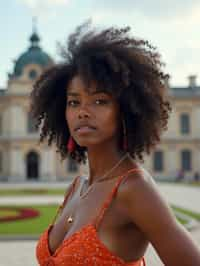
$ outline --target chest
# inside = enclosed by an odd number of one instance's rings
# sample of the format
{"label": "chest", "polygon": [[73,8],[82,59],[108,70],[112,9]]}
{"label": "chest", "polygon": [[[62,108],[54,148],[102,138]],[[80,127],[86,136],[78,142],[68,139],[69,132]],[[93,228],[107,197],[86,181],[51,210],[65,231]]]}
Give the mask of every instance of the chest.
{"label": "chest", "polygon": [[[93,187],[87,195],[83,198],[80,197],[80,193],[82,192],[83,184],[77,188],[72,197],[68,199],[68,200],[49,235],[49,239],[51,250],[53,251],[60,245],[62,241],[68,238],[85,226],[85,225],[94,223],[97,219],[101,217],[101,221],[99,225],[98,231],[99,237],[109,244],[119,235],[120,230],[123,230],[123,227],[128,223],[128,219],[123,215],[122,216],[122,211],[119,207],[118,200],[117,198],[111,199],[107,207],[104,206],[106,202],[108,202],[110,194],[112,188],[112,184],[109,186],[99,186]],[[67,221],[70,216],[74,220],[70,223]]]}
{"label": "chest", "polygon": [[[105,187],[94,187],[86,197],[80,199],[80,191],[79,187],[68,201],[57,220],[50,233],[49,234],[49,247],[51,252],[53,253],[62,245],[63,241],[67,241],[71,237],[77,232],[82,232],[82,230],[86,225],[90,225],[96,221],[96,218],[101,217],[100,223],[96,229],[93,227],[92,231],[97,243],[98,243],[110,252],[129,261],[140,257],[146,246],[146,242],[143,236],[136,226],[130,221],[123,211],[120,203],[118,197],[109,199],[109,196],[112,189],[112,185]],[[73,223],[68,223],[67,220],[71,215],[73,219]],[[108,204],[104,210],[104,204]]]}
{"label": "chest", "polygon": [[[122,226],[126,223],[126,216],[122,215],[122,211],[119,206],[117,198],[110,199],[109,205],[105,203],[108,203],[110,194],[110,187],[96,186],[90,190],[90,191],[83,199],[80,195],[81,189],[78,188],[71,199],[67,203],[64,208],[54,227],[59,236],[59,232],[65,238],[70,237],[70,235],[79,230],[83,227],[88,224],[94,223],[98,218],[102,217],[101,226],[102,230],[113,230],[117,229]],[[72,222],[70,223],[67,221],[69,217],[72,217]]]}

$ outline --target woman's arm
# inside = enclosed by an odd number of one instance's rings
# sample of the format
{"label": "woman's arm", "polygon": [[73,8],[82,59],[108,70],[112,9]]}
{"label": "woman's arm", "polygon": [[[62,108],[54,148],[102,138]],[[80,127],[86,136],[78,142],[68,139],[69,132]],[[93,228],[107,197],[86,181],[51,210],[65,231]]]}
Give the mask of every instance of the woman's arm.
{"label": "woman's arm", "polygon": [[137,173],[128,175],[129,176],[123,184],[121,188],[121,197],[122,206],[133,222],[139,227],[142,232],[144,232],[147,238],[155,248],[161,259],[166,266],[195,266],[200,265],[200,250],[194,242],[188,232],[177,222],[175,217],[168,205],[161,195],[152,179],[148,174]]}

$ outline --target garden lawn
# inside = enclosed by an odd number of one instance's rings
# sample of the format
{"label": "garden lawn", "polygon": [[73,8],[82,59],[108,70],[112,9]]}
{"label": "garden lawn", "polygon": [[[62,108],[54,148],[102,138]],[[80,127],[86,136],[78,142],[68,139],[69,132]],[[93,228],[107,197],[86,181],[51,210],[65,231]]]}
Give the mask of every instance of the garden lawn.
{"label": "garden lawn", "polygon": [[17,196],[34,195],[64,195],[66,191],[66,189],[45,189],[41,188],[41,189],[36,188],[34,189],[0,189],[0,197],[3,196]]}
{"label": "garden lawn", "polygon": [[187,223],[188,222],[184,219],[179,217],[177,219],[182,225],[186,225]]}
{"label": "garden lawn", "polygon": [[19,207],[32,208],[37,210],[41,213],[38,217],[27,219],[15,221],[5,222],[0,222],[0,235],[8,235],[17,234],[32,235],[37,235],[42,233],[48,226],[53,220],[54,216],[55,216],[58,205],[33,205],[29,206],[21,206]]}
{"label": "garden lawn", "polygon": [[199,187],[200,189],[200,181],[197,182],[193,181],[186,181],[182,180],[184,181],[167,180],[168,179],[163,180],[159,178],[160,179],[156,179],[156,181],[159,185],[159,183],[173,184],[174,186],[178,185],[176,186],[182,186],[195,187]]}
{"label": "garden lawn", "polygon": [[175,206],[172,205],[172,209],[177,210],[177,211],[189,216],[190,217],[198,221],[200,221],[200,213],[198,213],[185,209]]}
{"label": "garden lawn", "polygon": [[[33,218],[22,220],[6,222],[1,222],[0,225],[0,235],[38,235],[42,233],[48,226],[53,220],[54,216],[55,216],[58,205],[33,205],[29,206],[21,206],[19,207],[32,208],[37,210],[40,212],[40,216]],[[172,209],[176,210],[185,214],[191,217],[200,221],[200,214],[195,213],[172,205]],[[187,222],[183,219],[178,218],[179,222],[181,222],[183,225]]]}

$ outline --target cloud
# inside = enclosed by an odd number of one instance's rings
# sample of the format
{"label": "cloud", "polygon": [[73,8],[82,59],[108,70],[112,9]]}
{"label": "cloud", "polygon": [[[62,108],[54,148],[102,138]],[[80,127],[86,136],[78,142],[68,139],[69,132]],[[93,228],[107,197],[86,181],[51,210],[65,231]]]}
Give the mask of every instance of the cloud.
{"label": "cloud", "polygon": [[31,8],[35,8],[43,6],[50,7],[67,5],[69,4],[69,0],[19,0],[26,5]]}
{"label": "cloud", "polygon": [[117,12],[130,14],[134,12],[138,12],[148,17],[154,18],[155,19],[157,18],[162,19],[166,18],[173,17],[189,13],[190,12],[198,5],[199,5],[199,0],[184,0],[186,1],[179,0],[173,1],[175,0],[150,0],[152,1],[146,0],[142,0],[138,1],[128,0],[119,1],[113,0],[106,0],[96,1],[94,0],[93,2],[96,6],[97,10],[99,7],[100,14],[102,10],[107,11],[112,11],[112,13]]}
{"label": "cloud", "polygon": [[[190,74],[195,74],[199,73],[200,49],[200,39],[198,38],[198,34],[200,26],[200,2],[198,7],[194,1],[192,6],[188,6],[187,13],[185,7],[181,10],[177,11],[177,14],[169,17],[152,19],[152,13],[149,11],[144,9],[145,13],[135,9],[132,13],[127,10],[129,9],[124,7],[124,10],[120,10],[118,5],[112,10],[108,8],[104,10],[100,8],[93,12],[92,19],[96,24],[107,26],[108,25],[126,26],[129,25],[134,36],[148,40],[154,46],[156,46],[161,55],[163,60],[166,64],[166,68],[172,77],[172,84],[180,84]],[[124,0],[125,2],[130,4],[129,8],[130,10],[131,2]]]}
{"label": "cloud", "polygon": [[71,1],[72,0],[19,0],[17,1],[28,7],[31,11],[33,15],[41,16],[45,16],[47,17],[51,16],[55,16],[55,9],[60,8],[67,7],[70,5]]}

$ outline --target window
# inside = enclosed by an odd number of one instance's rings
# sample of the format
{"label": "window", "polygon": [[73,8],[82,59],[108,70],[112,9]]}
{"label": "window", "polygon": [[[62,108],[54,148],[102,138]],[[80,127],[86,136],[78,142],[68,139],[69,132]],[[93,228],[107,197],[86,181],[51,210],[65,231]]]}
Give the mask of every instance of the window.
{"label": "window", "polygon": [[35,126],[35,121],[31,115],[32,114],[28,113],[28,122],[27,120],[28,126],[27,124],[28,129],[28,133],[36,133],[37,131],[36,127]]}
{"label": "window", "polygon": [[40,160],[38,153],[34,151],[31,151],[27,154],[26,159],[26,175],[28,179],[38,179],[39,177],[39,162],[40,164],[39,158]]}
{"label": "window", "polygon": [[191,151],[189,150],[183,150],[181,153],[181,169],[188,171],[192,170],[191,169]]}
{"label": "window", "polygon": [[29,71],[29,78],[33,80],[36,79],[37,75],[37,71],[33,69]]}
{"label": "window", "polygon": [[69,156],[67,163],[67,170],[70,172],[77,172],[78,170],[78,164],[75,160],[70,157]]}
{"label": "window", "polygon": [[184,113],[186,114],[181,114],[180,118],[181,134],[189,134],[190,132],[190,119],[189,114]]}
{"label": "window", "polygon": [[155,153],[154,151],[153,162],[153,167],[154,171],[163,171],[163,152],[161,151],[156,151]]}
{"label": "window", "polygon": [[0,152],[0,172],[4,171],[3,170],[3,155],[1,151]]}

